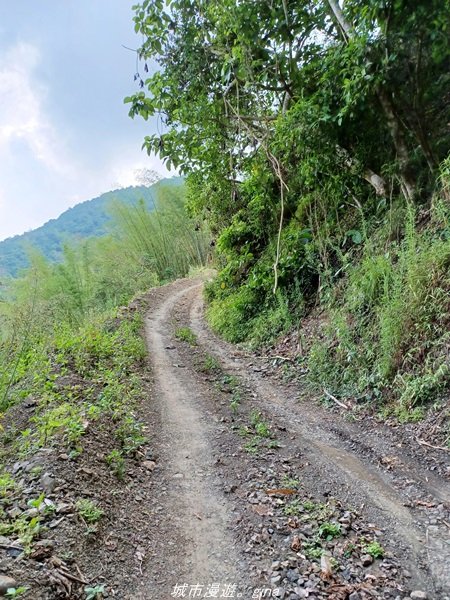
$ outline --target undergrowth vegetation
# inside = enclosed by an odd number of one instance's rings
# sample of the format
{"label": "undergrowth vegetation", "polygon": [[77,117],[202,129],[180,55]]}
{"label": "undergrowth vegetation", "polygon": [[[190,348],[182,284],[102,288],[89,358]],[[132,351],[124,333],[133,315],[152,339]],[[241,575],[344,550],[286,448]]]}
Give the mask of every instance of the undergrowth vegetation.
{"label": "undergrowth vegetation", "polygon": [[[207,284],[208,318],[213,328],[231,342],[245,342],[253,347],[272,343],[281,335],[294,328],[306,343],[305,361],[309,371],[309,381],[319,390],[326,389],[336,395],[381,404],[388,402],[401,420],[415,420],[424,416],[421,407],[442,397],[450,384],[450,209],[442,188],[436,192],[430,207],[403,206],[400,200],[380,214],[375,222],[370,222],[371,215],[356,212],[352,231],[343,233],[336,241],[329,233],[317,231],[302,239],[298,256],[299,270],[280,285],[275,295],[270,292],[271,274],[269,263],[264,256],[253,264],[244,280],[233,281],[230,275],[235,270],[230,260],[213,283]],[[312,334],[302,331],[302,320],[313,321],[315,314],[319,323]],[[305,267],[303,261],[307,262],[308,280],[302,282],[298,279]],[[314,215],[309,215],[308,231],[314,232]],[[333,263],[333,270],[322,270],[326,263]],[[283,245],[283,252],[291,253],[294,248]],[[280,260],[280,277],[285,274]],[[265,279],[259,276],[265,268]],[[223,248],[219,239],[219,252]]]}
{"label": "undergrowth vegetation", "polygon": [[[110,313],[79,329],[76,333],[67,328],[55,332],[55,337],[45,345],[41,345],[38,352],[30,353],[20,357],[17,372],[23,374],[14,385],[8,401],[11,406],[24,402],[34,409],[24,429],[18,429],[13,418],[6,417],[7,426],[1,435],[2,453],[22,458],[32,455],[41,448],[57,445],[65,450],[69,458],[74,459],[83,452],[83,438],[89,430],[113,426],[115,469],[123,458],[134,454],[145,441],[141,423],[135,418],[135,411],[142,392],[142,383],[138,370],[145,356],[145,348],[141,335],[142,321],[139,315],[118,318],[116,314]],[[6,473],[3,478],[2,489],[6,493],[13,488],[13,482]]]}
{"label": "undergrowth vegetation", "polygon": [[[443,396],[450,384],[450,333],[450,209],[438,194],[430,209],[418,211],[412,206],[401,212],[392,207],[383,217],[382,225],[388,232],[372,227],[362,217],[357,229],[364,232],[357,244],[347,249],[341,247],[335,274],[322,273],[318,247],[326,243],[311,236],[304,251],[317,259],[316,272],[320,286],[311,297],[297,284],[280,287],[274,296],[257,287],[251,271],[246,281],[237,286],[230,285],[227,268],[207,287],[206,296],[209,301],[208,316],[212,327],[229,340],[235,342],[246,342],[254,346],[272,342],[292,328],[296,328],[303,340],[306,335],[307,354],[305,358],[309,371],[309,380],[319,389],[325,388],[335,395],[379,402],[395,400],[395,412],[404,420],[413,420],[422,414],[418,408]],[[301,332],[302,318],[319,314],[321,326],[314,329],[314,336]],[[394,218],[397,236],[390,238]]]}
{"label": "undergrowth vegetation", "polygon": [[416,225],[416,214],[411,208],[405,217],[404,233],[399,241],[377,245],[373,239],[366,240],[357,263],[348,267],[346,278],[330,302],[328,323],[323,327],[320,338],[312,345],[309,356],[310,377],[313,381],[341,395],[373,400],[393,399],[397,401],[399,409],[413,409],[440,397],[448,387],[450,380],[450,366],[448,361],[450,346],[449,324],[450,310],[450,231],[447,218],[437,220],[437,211],[431,210],[430,218],[435,221],[420,230]]}
{"label": "undergrowth vegetation", "polygon": [[[207,2],[181,0],[175,4],[145,2],[135,7],[135,29],[143,38],[139,52],[138,91],[126,100],[132,117],[163,115],[164,133],[146,136],[144,146],[187,175],[189,206],[193,214],[206,221],[215,237],[219,275],[207,288],[208,317],[213,328],[231,342],[245,342],[255,346],[270,344],[289,330],[297,330],[302,340],[302,369],[307,367],[311,384],[330,393],[392,406],[402,420],[420,418],[422,408],[449,393],[449,250],[450,150],[448,89],[449,83],[448,2],[425,2],[349,0],[343,4],[323,0],[312,3],[218,0]],[[149,77],[139,74],[148,71],[148,60],[161,68]]]}
{"label": "undergrowth vegetation", "polygon": [[[126,308],[134,296],[170,278],[186,275],[190,268],[204,265],[208,247],[206,234],[197,230],[185,210],[182,187],[165,189],[161,186],[156,207],[150,214],[143,205],[114,207],[115,220],[110,237],[87,241],[76,247],[66,248],[63,262],[51,264],[36,253],[32,254],[32,265],[3,292],[0,307],[0,491],[0,534],[13,534],[22,546],[31,549],[33,540],[39,536],[42,517],[40,504],[33,507],[34,514],[7,512],[21,484],[2,466],[15,461],[29,461],[40,452],[54,448],[70,461],[77,461],[94,439],[108,437],[102,462],[120,482],[125,479],[130,462],[147,442],[142,422],[137,418],[137,409],[143,396],[143,372],[146,351],[142,335],[141,300],[136,300]],[[77,505],[78,514],[85,522],[89,533],[93,533],[103,513],[88,499],[80,499]],[[37,466],[29,475],[39,479],[40,473]]]}
{"label": "undergrowth vegetation", "polygon": [[[207,257],[208,237],[204,232],[197,231],[184,206],[184,192],[181,186],[165,188],[160,186],[155,207],[150,213],[141,202],[134,206],[115,204],[112,208],[114,218],[111,235],[98,239],[87,240],[78,246],[65,248],[64,261],[58,264],[50,263],[37,253],[31,252],[31,266],[9,284],[0,304],[0,412],[32,392],[46,398],[53,393],[55,374],[54,363],[58,364],[61,371],[72,368],[83,377],[109,377],[104,361],[109,359],[121,361],[112,380],[126,367],[127,356],[134,357],[139,339],[125,335],[125,331],[113,333],[104,329],[118,307],[129,302],[133,296],[167,280],[186,275],[191,267],[204,265]],[[48,425],[50,430],[61,420],[71,420],[75,438],[77,428],[72,406],[62,396]],[[130,327],[129,322],[120,327]],[[99,358],[97,363],[91,356]]]}

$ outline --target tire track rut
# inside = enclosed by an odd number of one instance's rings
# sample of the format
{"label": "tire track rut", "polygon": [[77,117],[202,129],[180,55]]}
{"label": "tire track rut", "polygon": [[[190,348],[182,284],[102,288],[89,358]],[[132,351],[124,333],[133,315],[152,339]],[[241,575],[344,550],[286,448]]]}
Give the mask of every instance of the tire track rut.
{"label": "tire track rut", "polygon": [[162,482],[168,489],[164,509],[164,519],[179,541],[172,544],[172,552],[168,547],[160,550],[165,553],[163,563],[156,563],[145,587],[145,592],[136,593],[133,598],[164,600],[170,597],[175,584],[201,585],[206,586],[214,582],[244,585],[244,567],[236,549],[230,526],[231,510],[226,500],[218,491],[220,487],[214,467],[210,442],[213,426],[204,417],[198,403],[199,390],[191,373],[175,360],[179,360],[173,350],[170,324],[171,312],[175,304],[187,294],[198,289],[200,284],[191,282],[182,283],[181,290],[176,288],[180,283],[167,287],[174,291],[165,297],[159,306],[152,308],[146,319],[145,332],[154,379],[154,403],[160,414],[161,429],[158,440],[163,459],[164,471]]}
{"label": "tire track rut", "polygon": [[[411,495],[440,503],[448,503],[450,499],[450,485],[428,471],[412,464],[409,458],[403,455],[398,447],[390,447],[381,440],[374,440],[378,432],[370,432],[367,443],[386,454],[393,452],[400,457],[400,464],[395,473],[382,469],[368,457],[348,450],[346,444],[335,431],[348,438],[351,427],[347,422],[340,431],[337,417],[333,423],[327,423],[329,415],[324,420],[321,408],[292,401],[292,389],[284,389],[280,384],[274,385],[250,369],[248,363],[233,346],[216,338],[207,327],[203,318],[203,300],[199,288],[189,293],[189,319],[191,327],[206,350],[219,359],[228,372],[237,376],[256,392],[256,404],[279,422],[284,424],[295,439],[320,479],[319,486],[340,489],[340,495],[345,492],[351,500],[366,505],[366,512],[392,533],[392,537],[405,550],[405,559],[418,583],[425,581],[428,587],[435,590],[437,599],[450,598],[450,539],[448,526],[445,521],[430,525],[422,510],[410,510]],[[408,495],[399,485],[402,479],[408,483]],[[356,434],[359,425],[352,424]]]}
{"label": "tire track rut", "polygon": [[[158,414],[154,443],[161,456],[155,473],[153,498],[160,506],[153,506],[151,512],[155,521],[153,559],[146,567],[140,587],[129,597],[135,600],[165,600],[170,598],[174,585],[183,583],[207,585],[216,582],[236,584],[242,598],[252,598],[250,575],[254,570],[253,559],[243,553],[246,533],[240,530],[243,506],[227,493],[231,473],[217,467],[218,460],[239,469],[239,456],[234,445],[218,444],[228,428],[195,366],[195,353],[173,341],[175,323],[189,325],[198,338],[199,349],[218,358],[227,372],[236,376],[251,391],[246,410],[262,410],[282,433],[285,440],[284,456],[302,456],[304,485],[312,495],[331,495],[346,505],[357,507],[364,512],[364,521],[379,524],[390,538],[390,544],[410,572],[412,586],[428,591],[430,600],[450,600],[450,550],[448,530],[444,522],[428,523],[425,509],[411,508],[411,499],[415,497],[427,502],[440,503],[445,513],[450,492],[448,484],[409,457],[395,443],[395,437],[384,440],[375,428],[371,430],[358,423],[346,423],[337,415],[316,406],[306,398],[298,402],[298,389],[273,382],[253,370],[254,358],[249,359],[235,347],[216,338],[206,326],[203,316],[202,283],[197,280],[182,280],[155,291],[145,325],[146,337],[154,379],[150,410]],[[379,463],[383,454],[394,453],[400,460],[392,472]],[[218,450],[219,445],[228,456],[223,457]]]}

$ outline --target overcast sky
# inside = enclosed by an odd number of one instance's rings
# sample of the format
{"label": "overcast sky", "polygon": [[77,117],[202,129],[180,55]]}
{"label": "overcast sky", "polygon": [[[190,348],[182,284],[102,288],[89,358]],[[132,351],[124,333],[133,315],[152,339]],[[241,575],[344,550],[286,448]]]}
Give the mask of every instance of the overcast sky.
{"label": "overcast sky", "polygon": [[135,54],[124,49],[122,45],[136,48],[140,41],[134,32],[131,7],[136,0],[0,0],[0,239],[32,229],[57,216],[70,206],[114,188],[135,183],[133,173],[135,169],[146,167],[166,173],[159,160],[140,151],[144,135],[153,132],[155,125],[140,119],[131,120],[122,99],[134,91]]}

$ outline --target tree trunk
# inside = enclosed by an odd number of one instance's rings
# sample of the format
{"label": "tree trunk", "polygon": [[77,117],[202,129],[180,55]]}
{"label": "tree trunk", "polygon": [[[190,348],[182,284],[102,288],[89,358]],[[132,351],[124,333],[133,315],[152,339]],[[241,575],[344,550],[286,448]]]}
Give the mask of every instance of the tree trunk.
{"label": "tree trunk", "polygon": [[384,178],[376,173],[371,169],[362,165],[359,160],[352,156],[348,150],[341,146],[337,145],[336,150],[338,155],[344,163],[349,169],[357,169],[358,173],[362,173],[362,178],[370,184],[374,188],[376,195],[384,197],[387,195],[387,184]]}
{"label": "tree trunk", "polygon": [[339,5],[337,1],[333,0],[328,0],[329,5],[335,18],[336,19],[344,37],[348,41],[349,38],[350,40],[352,27],[346,20]]}
{"label": "tree trunk", "polygon": [[375,190],[375,193],[379,196],[386,197],[387,193],[387,189],[386,182],[382,177],[374,172],[370,169],[366,168],[363,174],[363,178],[369,183],[370,183]]}
{"label": "tree trunk", "polygon": [[413,199],[415,192],[415,183],[409,171],[410,158],[402,126],[396,114],[390,95],[384,89],[377,89],[377,95],[386,117],[388,128],[392,137],[398,160],[400,169],[400,180],[402,191],[406,199],[410,201]]}

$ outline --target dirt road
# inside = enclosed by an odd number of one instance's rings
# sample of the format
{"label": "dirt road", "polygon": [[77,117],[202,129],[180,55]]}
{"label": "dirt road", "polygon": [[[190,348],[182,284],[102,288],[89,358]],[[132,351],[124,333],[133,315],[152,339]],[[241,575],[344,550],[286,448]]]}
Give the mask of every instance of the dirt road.
{"label": "dirt road", "polygon": [[[147,320],[146,335],[156,381],[155,392],[158,398],[162,417],[161,446],[167,454],[167,474],[170,490],[168,498],[171,524],[179,533],[183,540],[180,553],[168,558],[174,563],[171,567],[178,577],[173,583],[207,584],[218,581],[235,584],[241,581],[243,571],[240,567],[238,555],[235,549],[235,542],[229,530],[229,525],[231,510],[226,501],[218,492],[219,482],[214,469],[210,438],[212,427],[204,418],[198,399],[201,395],[191,372],[176,361],[173,351],[170,321],[172,308],[186,293],[185,287],[169,296],[159,307],[151,312]],[[189,286],[189,290],[198,289],[198,283],[193,288]]]}
{"label": "dirt road", "polygon": [[[405,439],[401,432],[370,422],[352,422],[312,401],[298,382],[285,384],[273,378],[261,361],[215,338],[203,320],[202,283],[196,280],[183,280],[155,291],[146,323],[146,336],[154,379],[154,394],[148,409],[148,426],[158,451],[150,516],[154,542],[153,553],[131,598],[163,600],[173,597],[239,597],[248,599],[261,597],[360,600],[371,598],[401,599],[411,597],[444,600],[450,598],[450,521],[448,504],[450,496],[448,457],[440,455],[435,465],[433,453]],[[180,327],[196,335],[186,341],[180,340]]]}

